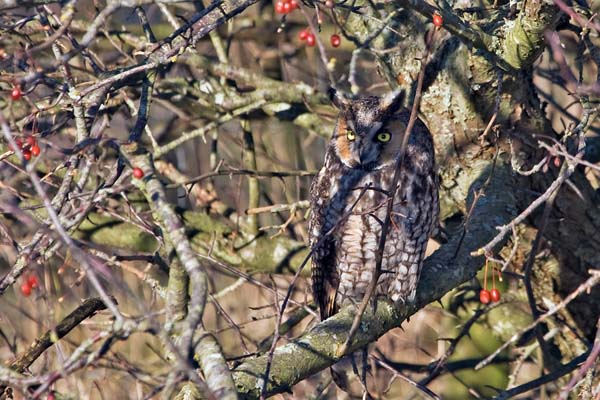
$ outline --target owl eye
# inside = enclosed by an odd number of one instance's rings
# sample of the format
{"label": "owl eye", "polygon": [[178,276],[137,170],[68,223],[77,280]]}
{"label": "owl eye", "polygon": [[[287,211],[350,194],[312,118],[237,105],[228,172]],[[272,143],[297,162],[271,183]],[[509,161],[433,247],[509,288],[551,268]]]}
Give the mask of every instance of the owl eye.
{"label": "owl eye", "polygon": [[355,133],[353,131],[349,130],[347,130],[346,133],[347,139],[350,141],[354,141],[355,139]]}
{"label": "owl eye", "polygon": [[383,143],[390,141],[391,137],[391,134],[387,132],[379,132],[376,137],[379,142],[385,142]]}

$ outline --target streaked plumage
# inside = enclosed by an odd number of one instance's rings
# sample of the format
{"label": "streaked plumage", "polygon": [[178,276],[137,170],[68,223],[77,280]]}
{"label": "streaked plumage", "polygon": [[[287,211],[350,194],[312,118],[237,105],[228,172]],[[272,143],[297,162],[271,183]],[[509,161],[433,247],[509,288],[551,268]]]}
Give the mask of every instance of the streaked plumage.
{"label": "streaked plumage", "polygon": [[[399,96],[397,92],[382,98],[370,96],[350,101],[337,96],[336,103],[340,111],[336,127],[326,153],[324,164],[311,185],[311,217],[309,225],[310,243],[313,250],[312,261],[313,292],[323,320],[336,313],[342,305],[360,302],[372,278],[382,224],[386,216],[386,199],[393,179],[395,163],[410,114],[406,109],[398,110]],[[437,176],[432,137],[425,125],[417,119],[408,143],[393,208],[392,225],[386,241],[382,266],[382,272],[375,295],[386,297],[396,302],[413,301],[427,242],[438,220],[439,209]]]}

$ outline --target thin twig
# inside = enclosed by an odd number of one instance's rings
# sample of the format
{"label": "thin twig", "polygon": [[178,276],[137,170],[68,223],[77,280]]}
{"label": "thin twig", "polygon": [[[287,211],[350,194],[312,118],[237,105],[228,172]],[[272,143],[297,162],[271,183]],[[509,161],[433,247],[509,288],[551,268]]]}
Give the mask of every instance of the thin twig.
{"label": "thin twig", "polygon": [[252,214],[269,213],[278,213],[284,211],[295,211],[299,209],[305,209],[310,207],[310,202],[307,200],[301,200],[290,204],[276,204],[269,206],[265,206],[261,207],[253,208],[246,210],[246,213],[252,215]]}
{"label": "thin twig", "polygon": [[597,360],[600,355],[600,317],[597,323],[597,330],[594,341],[593,345],[586,360],[583,364],[579,370],[563,388],[560,393],[559,400],[566,400],[569,394],[576,384],[581,381],[584,375],[593,367]]}
{"label": "thin twig", "polygon": [[376,361],[375,362],[394,374],[394,377],[398,377],[407,382],[416,388],[424,394],[428,398],[437,400],[441,400],[441,397],[429,389],[424,385],[409,378],[405,375],[401,373],[396,369],[385,361],[374,355],[370,355],[369,357]]}
{"label": "thin twig", "polygon": [[574,370],[582,362],[588,357],[589,351],[575,358],[568,363],[563,365],[556,369],[551,373],[518,386],[511,389],[500,392],[494,399],[497,400],[505,400],[534,389],[547,383],[552,382]]}
{"label": "thin twig", "polygon": [[463,326],[457,336],[450,340],[450,344],[445,352],[438,360],[434,361],[434,367],[430,374],[419,383],[422,385],[427,385],[437,377],[446,367],[446,363],[450,356],[452,356],[457,346],[461,339],[469,335],[469,332],[472,326],[478,321],[480,317],[491,310],[495,305],[488,307],[482,307],[476,310],[475,312]]}

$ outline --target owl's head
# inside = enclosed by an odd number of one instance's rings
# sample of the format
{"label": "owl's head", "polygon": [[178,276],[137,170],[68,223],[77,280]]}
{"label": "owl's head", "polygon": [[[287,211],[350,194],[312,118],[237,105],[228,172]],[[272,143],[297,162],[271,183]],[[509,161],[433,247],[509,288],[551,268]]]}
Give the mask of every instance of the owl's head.
{"label": "owl's head", "polygon": [[350,100],[337,92],[330,93],[333,101],[340,111],[331,143],[337,156],[347,167],[364,169],[369,170],[378,169],[395,162],[395,158],[399,152],[406,125],[406,121],[397,113],[405,93],[399,89],[381,97],[370,96]]}

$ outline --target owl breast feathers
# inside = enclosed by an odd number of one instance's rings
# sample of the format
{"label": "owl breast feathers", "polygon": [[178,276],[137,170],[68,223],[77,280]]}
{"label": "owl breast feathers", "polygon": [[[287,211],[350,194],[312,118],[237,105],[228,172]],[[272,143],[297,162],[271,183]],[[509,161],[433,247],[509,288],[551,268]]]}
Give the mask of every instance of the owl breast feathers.
{"label": "owl breast feathers", "polygon": [[[410,114],[407,110],[398,110],[399,94],[395,92],[385,97],[365,97],[354,101],[338,97],[333,99],[341,112],[327,150],[323,167],[312,182],[310,194],[312,211],[309,223],[310,242],[312,249],[312,282],[314,296],[323,320],[337,312],[340,306],[361,301],[373,277],[383,222],[386,218],[388,194],[392,192],[391,188],[396,162]],[[432,137],[426,126],[417,119],[410,136],[401,168],[398,189],[393,200],[393,211],[384,249],[380,276],[375,294],[397,302],[410,302],[414,300],[427,242],[438,221],[439,208],[437,175]]]}

